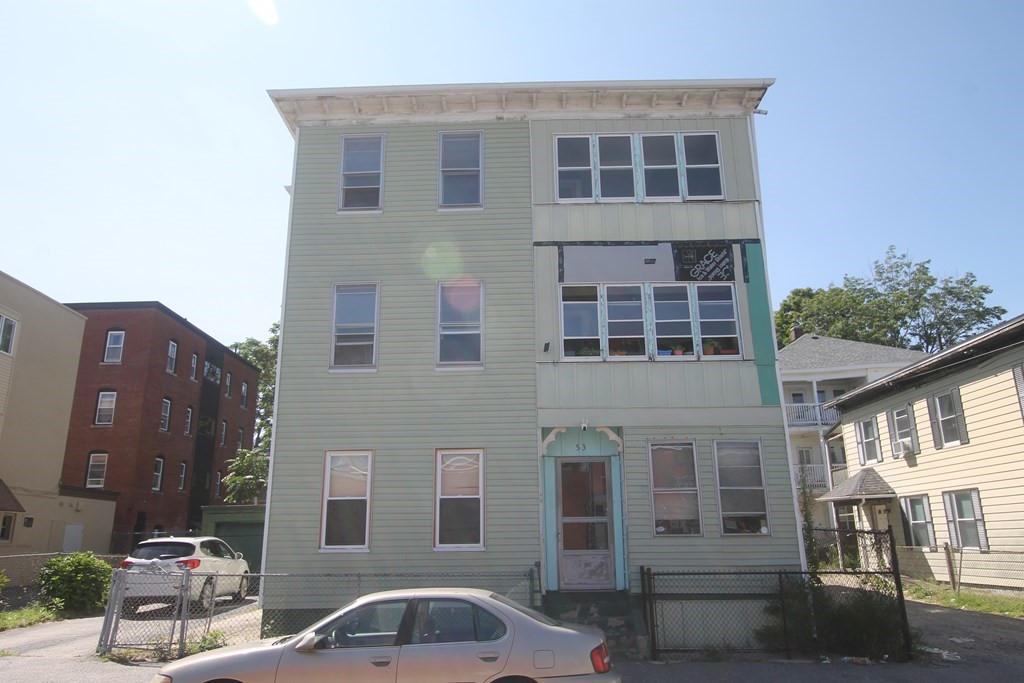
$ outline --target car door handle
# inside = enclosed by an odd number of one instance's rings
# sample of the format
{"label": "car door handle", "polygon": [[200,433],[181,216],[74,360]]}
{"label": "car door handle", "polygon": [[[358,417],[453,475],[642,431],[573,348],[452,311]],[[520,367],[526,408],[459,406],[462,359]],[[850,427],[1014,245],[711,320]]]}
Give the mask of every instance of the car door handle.
{"label": "car door handle", "polygon": [[388,656],[376,656],[370,658],[370,662],[374,665],[378,667],[386,667],[391,664],[392,658]]}
{"label": "car door handle", "polygon": [[488,662],[492,662],[496,661],[499,657],[499,652],[489,651],[487,652],[482,652],[478,653],[478,658],[483,661]]}

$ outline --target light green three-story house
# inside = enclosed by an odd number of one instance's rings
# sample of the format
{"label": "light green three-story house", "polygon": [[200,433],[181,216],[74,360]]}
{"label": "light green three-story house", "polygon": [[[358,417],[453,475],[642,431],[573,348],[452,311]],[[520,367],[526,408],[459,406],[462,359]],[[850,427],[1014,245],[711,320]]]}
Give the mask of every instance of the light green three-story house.
{"label": "light green three-story house", "polygon": [[539,562],[543,591],[639,591],[638,569],[800,568],[802,561],[779,391],[752,117],[772,80],[532,83],[286,90],[269,93],[296,140],[265,556],[266,572],[422,573],[525,571]]}

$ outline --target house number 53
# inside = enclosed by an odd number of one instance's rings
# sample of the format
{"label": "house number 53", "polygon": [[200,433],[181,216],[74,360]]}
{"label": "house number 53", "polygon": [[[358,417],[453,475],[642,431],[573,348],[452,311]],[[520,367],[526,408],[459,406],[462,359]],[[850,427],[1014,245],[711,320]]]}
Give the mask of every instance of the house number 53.
{"label": "house number 53", "polygon": [[579,452],[585,452],[586,450],[586,444],[584,443],[577,443],[576,446],[576,451]]}

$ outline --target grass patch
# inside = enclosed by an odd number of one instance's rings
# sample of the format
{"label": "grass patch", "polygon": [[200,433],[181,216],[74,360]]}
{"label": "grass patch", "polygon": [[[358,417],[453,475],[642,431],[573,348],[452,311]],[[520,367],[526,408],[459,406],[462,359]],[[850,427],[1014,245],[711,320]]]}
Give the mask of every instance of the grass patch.
{"label": "grass patch", "polygon": [[29,626],[36,624],[57,620],[61,618],[58,613],[53,610],[43,606],[34,604],[26,607],[14,610],[0,612],[0,631]]}
{"label": "grass patch", "polygon": [[10,657],[17,656],[17,653],[14,652],[9,650],[0,650],[0,657]]}
{"label": "grass patch", "polygon": [[905,580],[904,587],[905,597],[912,599],[952,608],[1024,619],[1024,600],[1017,596],[1004,595],[973,589],[962,588],[959,594],[951,587],[918,580]]}
{"label": "grass patch", "polygon": [[167,648],[158,648],[154,650],[145,650],[128,648],[113,650],[101,656],[101,659],[120,664],[130,664],[160,662],[165,662],[170,660],[170,654]]}

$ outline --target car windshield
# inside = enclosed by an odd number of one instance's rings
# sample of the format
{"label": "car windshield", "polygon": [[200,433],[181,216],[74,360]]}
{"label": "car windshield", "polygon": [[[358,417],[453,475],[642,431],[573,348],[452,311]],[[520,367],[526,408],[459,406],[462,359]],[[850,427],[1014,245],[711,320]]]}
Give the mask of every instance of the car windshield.
{"label": "car windshield", "polygon": [[539,622],[547,625],[556,626],[560,624],[560,622],[532,609],[524,606],[504,596],[495,593],[491,593],[490,597],[503,605],[510,607],[527,616]]}
{"label": "car windshield", "polygon": [[184,542],[160,542],[162,543],[143,544],[137,547],[130,553],[130,557],[137,559],[151,560],[156,559],[176,559],[182,557],[186,557],[195,554],[195,547],[193,544]]}

